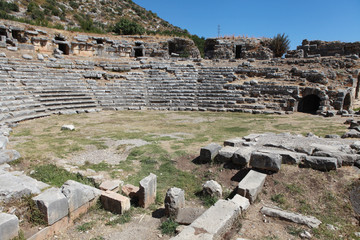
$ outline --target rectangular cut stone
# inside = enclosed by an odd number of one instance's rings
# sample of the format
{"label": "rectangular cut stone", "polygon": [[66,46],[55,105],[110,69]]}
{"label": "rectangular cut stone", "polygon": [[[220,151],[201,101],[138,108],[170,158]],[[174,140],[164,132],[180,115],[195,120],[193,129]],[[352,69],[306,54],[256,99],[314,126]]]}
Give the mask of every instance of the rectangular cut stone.
{"label": "rectangular cut stone", "polygon": [[265,174],[250,170],[248,174],[239,182],[238,187],[238,191],[237,189],[238,194],[244,197],[248,198],[251,204],[255,201],[258,194],[261,190],[264,184],[267,175]]}
{"label": "rectangular cut stone", "polygon": [[247,209],[250,205],[249,199],[246,198],[238,194],[234,194],[236,195],[230,200],[232,201],[239,205],[241,209],[241,211],[243,211],[247,210]]}
{"label": "rectangular cut stone", "polygon": [[214,143],[212,143],[206,146],[201,148],[200,153],[200,162],[205,163],[209,163],[213,161],[216,156],[217,156],[219,151],[222,147],[221,145]]}
{"label": "rectangular cut stone", "polygon": [[282,160],[282,164],[298,164],[303,160],[305,159],[306,155],[307,154],[294,152],[284,150],[266,149],[261,149],[260,152],[273,153],[278,154],[281,156]]}
{"label": "rectangular cut stone", "polygon": [[305,160],[304,161],[304,165],[305,167],[309,167],[317,170],[324,171],[337,170],[337,159],[332,157],[323,157],[307,156]]}
{"label": "rectangular cut stone", "polygon": [[250,164],[252,167],[264,170],[269,170],[274,172],[278,172],[279,171],[281,166],[282,160],[279,154],[273,153],[267,153],[256,151],[258,152],[253,152],[251,155]]}
{"label": "rectangular cut stone", "polygon": [[240,147],[242,146],[242,145],[245,140],[241,138],[238,137],[236,138],[229,139],[224,141],[224,146]]}
{"label": "rectangular cut stone", "polygon": [[231,162],[234,155],[234,154],[238,149],[237,147],[225,146],[224,148],[220,149],[216,158],[217,161],[220,162]]}
{"label": "rectangular cut stone", "polygon": [[183,225],[188,225],[190,224],[205,212],[206,209],[202,208],[180,208],[178,211],[178,213],[175,219],[175,223],[176,222]]}
{"label": "rectangular cut stone", "polygon": [[248,147],[243,147],[245,146],[238,148],[238,150],[236,150],[233,156],[232,161],[234,164],[242,166],[247,166],[251,158],[251,154],[254,150],[254,148]]}
{"label": "rectangular cut stone", "polygon": [[64,194],[68,201],[69,205],[69,211],[72,212],[78,208],[94,199],[99,197],[101,195],[101,191],[100,190],[95,188],[72,180],[67,180],[61,188],[62,193]]}
{"label": "rectangular cut stone", "polygon": [[60,189],[56,188],[51,188],[46,190],[42,193],[37,196],[32,198],[35,202],[40,211],[44,214],[45,218],[45,221],[50,225],[54,224],[56,222],[62,218],[68,215],[69,211],[69,207],[67,198],[65,196],[61,191]]}
{"label": "rectangular cut stone", "polygon": [[105,210],[111,211],[111,212],[119,214],[122,214],[130,209],[130,199],[117,193],[110,191],[103,191],[100,198],[101,200],[101,202]]}
{"label": "rectangular cut stone", "polygon": [[18,218],[14,215],[4,213],[0,213],[0,239],[3,240],[9,240],[14,238],[18,236],[19,226],[19,222]]}
{"label": "rectangular cut stone", "polygon": [[149,173],[151,174],[140,181],[139,188],[140,188],[138,193],[139,201],[139,205],[144,208],[146,208],[150,205],[155,202],[156,197],[157,185],[157,177],[155,174]]}
{"label": "rectangular cut stone", "polygon": [[124,182],[120,180],[109,180],[102,182],[99,187],[101,190],[106,191],[108,190],[116,192],[119,191],[120,185],[122,186]]}

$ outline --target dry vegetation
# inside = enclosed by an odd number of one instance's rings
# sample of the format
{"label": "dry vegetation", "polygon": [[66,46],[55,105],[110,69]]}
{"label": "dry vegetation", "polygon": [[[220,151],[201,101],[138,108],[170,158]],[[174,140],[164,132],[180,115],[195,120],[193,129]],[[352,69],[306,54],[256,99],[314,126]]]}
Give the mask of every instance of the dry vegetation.
{"label": "dry vegetation", "polygon": [[[309,132],[322,136],[329,134],[341,134],[346,131],[346,125],[343,125],[344,119],[337,117],[331,119],[297,113],[283,116],[267,115],[254,115],[235,113],[129,111],[118,112],[104,111],[99,113],[54,116],[20,123],[14,130],[10,138],[11,148],[17,149],[22,155],[21,159],[12,164],[15,169],[23,170],[35,177],[56,186],[60,185],[67,179],[75,175],[59,173],[56,178],[48,173],[64,167],[72,172],[81,171],[85,173],[91,172],[106,178],[116,178],[138,186],[138,181],[152,172],[158,176],[158,192],[157,203],[147,210],[133,208],[130,215],[121,218],[96,207],[73,227],[59,235],[57,239],[131,239],[134,233],[138,234],[136,239],[169,239],[168,235],[163,235],[158,228],[162,219],[157,217],[166,191],[169,187],[176,186],[186,190],[187,205],[207,206],[207,200],[201,199],[196,194],[205,180],[215,179],[222,184],[226,197],[230,195],[246,171],[217,165],[198,165],[192,162],[198,155],[201,147],[211,142],[221,143],[228,138],[244,136],[251,133],[272,132],[290,132],[296,134],[305,134]],[[352,185],[358,178],[358,171],[352,167],[344,167],[336,172],[325,173],[309,169],[303,169],[293,166],[284,165],[279,173],[268,176],[264,189],[258,200],[243,217],[233,238],[242,237],[253,239],[298,239],[298,233],[303,229],[310,231],[316,239],[356,239],[353,232],[360,232],[359,225],[349,200],[349,193]],[[276,205],[282,208],[317,217],[324,222],[318,230],[311,230],[304,227],[279,220],[266,218],[266,222],[258,210],[264,205]],[[74,124],[77,129],[72,132],[59,130],[63,124]],[[149,144],[135,147],[133,143],[142,140]],[[83,162],[73,160],[80,156],[86,156]],[[337,230],[329,230],[326,224],[332,224]]]}

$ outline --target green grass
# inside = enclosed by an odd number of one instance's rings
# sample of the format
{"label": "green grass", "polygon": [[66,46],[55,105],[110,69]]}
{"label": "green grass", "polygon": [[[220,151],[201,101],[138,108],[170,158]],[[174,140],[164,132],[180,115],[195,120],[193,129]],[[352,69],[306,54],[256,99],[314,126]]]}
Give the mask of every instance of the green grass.
{"label": "green grass", "polygon": [[114,226],[120,224],[124,224],[131,221],[131,219],[133,215],[133,209],[128,210],[130,211],[125,212],[117,217],[113,220],[111,220],[105,223],[105,225],[112,226]]}
{"label": "green grass", "polygon": [[171,236],[175,235],[175,232],[178,225],[179,224],[175,222],[175,221],[171,219],[167,219],[167,220],[163,222],[160,226],[160,231],[161,229],[162,234],[170,235]]}
{"label": "green grass", "polygon": [[75,228],[80,232],[84,232],[88,231],[92,229],[96,223],[95,221],[89,221],[91,222],[87,222],[80,225]]}
{"label": "green grass", "polygon": [[208,208],[214,205],[218,200],[218,198],[214,196],[206,195],[201,194],[200,197],[201,200],[204,206]]}
{"label": "green grass", "polygon": [[281,205],[285,204],[286,202],[285,196],[282,194],[274,194],[276,195],[272,195],[271,198],[272,201]]}
{"label": "green grass", "polygon": [[287,190],[294,194],[300,194],[304,193],[304,191],[301,186],[298,185],[294,183],[290,184],[285,184]]}
{"label": "green grass", "polygon": [[84,165],[80,166],[80,169],[91,169],[95,171],[108,171],[112,170],[112,166],[107,163],[103,161],[97,164],[93,164],[87,161],[86,161]]}
{"label": "green grass", "polygon": [[77,181],[81,183],[93,186],[95,186],[94,182],[93,182],[79,174],[70,173],[64,169],[53,164],[45,164],[47,165],[43,165],[35,166],[34,170],[36,170],[30,176],[38,180],[46,183],[53,186],[59,187],[63,185],[67,180],[72,180]]}

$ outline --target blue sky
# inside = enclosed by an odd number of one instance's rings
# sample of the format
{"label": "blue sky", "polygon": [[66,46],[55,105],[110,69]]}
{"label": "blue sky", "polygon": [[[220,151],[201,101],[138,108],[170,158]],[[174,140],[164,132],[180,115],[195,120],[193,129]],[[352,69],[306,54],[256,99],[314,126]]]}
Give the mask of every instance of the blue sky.
{"label": "blue sky", "polygon": [[290,0],[224,0],[220,1],[210,0],[132,0],[137,4],[158,14],[158,16],[176,26],[186,29],[192,34],[196,34],[201,37],[216,37],[218,33],[218,25],[220,25],[220,32],[222,36],[228,35],[255,37],[272,37],[279,33],[284,33],[288,35],[291,41],[291,49],[295,49],[305,39],[311,40],[340,41],[349,42],[360,41],[360,0],[304,0],[300,1]]}

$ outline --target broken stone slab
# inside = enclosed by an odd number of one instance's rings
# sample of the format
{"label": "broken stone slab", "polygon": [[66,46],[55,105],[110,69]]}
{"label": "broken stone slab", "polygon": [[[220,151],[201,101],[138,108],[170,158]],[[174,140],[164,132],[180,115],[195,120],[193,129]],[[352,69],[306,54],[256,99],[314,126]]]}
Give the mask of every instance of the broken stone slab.
{"label": "broken stone slab", "polygon": [[307,154],[295,152],[285,150],[273,149],[261,149],[260,152],[273,153],[278,154],[280,155],[282,160],[282,164],[293,164],[297,165],[298,164],[303,160],[305,159],[306,155]]}
{"label": "broken stone slab", "polygon": [[122,187],[122,193],[126,196],[130,197],[131,199],[136,198],[138,197],[138,193],[140,188],[135,186],[131,184],[127,184],[123,186]]}
{"label": "broken stone slab", "polygon": [[139,186],[139,190],[138,194],[139,200],[139,205],[144,208],[146,208],[155,202],[156,197],[157,185],[157,176],[154,174],[150,173],[150,175],[141,180]]}
{"label": "broken stone slab", "polygon": [[66,130],[70,131],[74,131],[75,129],[74,125],[63,125],[61,128],[61,130],[65,130],[66,132]]}
{"label": "broken stone slab", "polygon": [[262,214],[267,215],[265,216],[275,217],[296,223],[305,225],[311,228],[318,228],[319,226],[322,222],[316,218],[312,216],[305,216],[301,214],[297,213],[290,212],[279,209],[271,208],[263,206],[260,210]]}
{"label": "broken stone slab", "polygon": [[247,210],[250,206],[250,202],[249,199],[242,196],[238,194],[234,194],[236,195],[230,200],[232,201],[238,205],[240,206],[242,212]]}
{"label": "broken stone slab", "polygon": [[19,220],[16,215],[8,214],[4,213],[0,213],[0,238],[3,240],[10,240],[18,236],[19,228]]}
{"label": "broken stone slab", "polygon": [[341,138],[360,138],[360,132],[358,132],[358,131],[354,129],[350,129],[350,130],[342,135]]}
{"label": "broken stone slab", "polygon": [[71,180],[68,180],[63,184],[61,188],[61,192],[64,194],[68,201],[69,209],[70,212],[72,212],[85,204],[98,197],[102,194],[100,190],[90,186]]}
{"label": "broken stone slab", "polygon": [[329,152],[320,151],[313,153],[313,156],[328,157],[332,157],[337,159],[337,167],[346,166],[352,166],[358,160],[360,160],[360,156],[356,154],[350,154],[339,152]]}
{"label": "broken stone slab", "polygon": [[184,225],[189,225],[194,221],[206,211],[206,209],[202,208],[179,208],[175,220],[176,223]]}
{"label": "broken stone slab", "polygon": [[225,146],[219,150],[218,155],[216,157],[216,161],[224,163],[231,162],[234,154],[238,149],[237,147]]}
{"label": "broken stone slab", "polygon": [[15,199],[19,199],[24,196],[32,194],[37,194],[41,193],[41,190],[46,188],[50,186],[42,182],[38,181],[19,172],[9,172],[0,170],[0,200],[1,200],[7,203]]}
{"label": "broken stone slab", "polygon": [[237,192],[240,196],[246,197],[250,201],[251,205],[256,199],[259,192],[261,191],[264,184],[267,175],[253,170],[250,170],[246,176],[239,182]]}
{"label": "broken stone slab", "polygon": [[224,146],[239,147],[241,147],[243,143],[245,140],[242,138],[236,137],[238,138],[234,138],[230,139],[224,141]]}
{"label": "broken stone slab", "polygon": [[69,211],[69,207],[68,200],[65,196],[61,191],[60,189],[56,188],[51,188],[46,190],[37,196],[32,198],[32,199],[36,204],[41,213],[43,214],[48,225],[51,225],[68,215]]}
{"label": "broken stone slab", "polygon": [[105,191],[110,190],[108,191],[118,192],[120,187],[121,186],[125,183],[124,182],[120,180],[107,180],[103,182],[102,182],[99,187],[101,190]]}
{"label": "broken stone slab", "polygon": [[247,166],[250,161],[251,155],[251,153],[256,149],[249,147],[239,147],[239,149],[235,151],[234,156],[233,154],[232,162],[237,165],[243,166]]}
{"label": "broken stone slab", "polygon": [[213,162],[213,161],[217,155],[219,151],[222,147],[221,145],[214,143],[212,143],[206,146],[201,148],[200,153],[200,162],[204,163],[208,163]]}
{"label": "broken stone slab", "polygon": [[0,164],[11,162],[16,160],[20,158],[21,157],[19,152],[15,150],[0,150]]}
{"label": "broken stone slab", "polygon": [[282,160],[279,154],[268,152],[270,153],[266,153],[257,151],[251,154],[250,165],[251,166],[255,168],[277,172],[280,170],[281,166]]}
{"label": "broken stone slab", "polygon": [[203,194],[218,197],[216,198],[221,198],[222,196],[222,189],[221,185],[217,182],[213,180],[211,180],[206,182],[202,185],[203,189]]}
{"label": "broken stone slab", "polygon": [[305,167],[312,168],[317,170],[324,171],[337,170],[338,165],[337,161],[338,162],[336,158],[330,157],[322,157],[310,156],[306,156],[305,160],[303,162],[303,167]]}
{"label": "broken stone slab", "polygon": [[164,202],[165,208],[165,212],[166,216],[171,217],[176,217],[180,208],[184,208],[185,206],[185,191],[179,188],[174,187],[167,190]]}
{"label": "broken stone slab", "polygon": [[23,54],[22,57],[27,60],[32,60],[33,58],[31,55],[27,54]]}
{"label": "broken stone slab", "polygon": [[103,191],[100,198],[103,206],[105,210],[107,210],[117,214],[122,214],[130,209],[130,200],[129,198],[114,192],[110,191]]}

